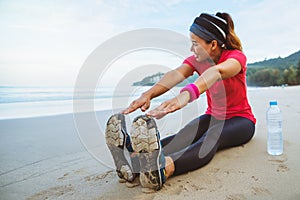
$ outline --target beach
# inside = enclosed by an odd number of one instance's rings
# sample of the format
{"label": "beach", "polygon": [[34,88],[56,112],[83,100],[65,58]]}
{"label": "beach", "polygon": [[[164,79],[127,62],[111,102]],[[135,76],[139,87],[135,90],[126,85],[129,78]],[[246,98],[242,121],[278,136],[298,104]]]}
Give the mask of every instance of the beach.
{"label": "beach", "polygon": [[[180,176],[172,177],[168,180],[160,191],[149,194],[142,193],[141,185],[130,189],[123,183],[119,183],[118,178],[112,166],[112,161],[105,143],[103,132],[107,118],[116,111],[106,110],[93,113],[65,114],[49,116],[0,120],[0,193],[1,199],[95,199],[181,199],[204,199],[227,200],[262,199],[300,199],[300,159],[298,153],[300,153],[300,126],[299,122],[300,116],[300,86],[259,88],[248,91],[248,97],[257,121],[255,135],[250,142],[242,146],[219,151],[210,163],[202,168]],[[277,100],[283,117],[284,154],[279,156],[271,156],[267,154],[267,143],[266,112],[270,100]],[[177,130],[186,123],[198,115],[191,106],[183,113],[172,114],[166,118],[158,121],[158,127],[166,135]],[[132,118],[139,113],[135,113],[128,116],[128,127]],[[204,102],[199,108],[202,114],[205,108]],[[206,98],[199,98],[201,104]]]}

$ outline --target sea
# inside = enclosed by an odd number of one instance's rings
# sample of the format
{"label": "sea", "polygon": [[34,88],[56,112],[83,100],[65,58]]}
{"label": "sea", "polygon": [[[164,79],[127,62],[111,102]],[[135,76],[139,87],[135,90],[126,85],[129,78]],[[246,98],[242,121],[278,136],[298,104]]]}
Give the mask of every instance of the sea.
{"label": "sea", "polygon": [[[0,86],[0,120],[7,119],[23,118],[55,115],[72,113],[77,112],[85,112],[109,110],[120,110],[126,108],[132,101],[136,99],[144,92],[150,88],[150,86],[132,86],[123,88],[119,88],[108,86],[104,86],[98,87],[93,90],[77,90],[73,87],[35,87],[13,86]],[[175,97],[179,92],[181,88],[179,87],[174,87],[170,91],[159,97],[152,100],[150,104],[154,107],[159,105],[166,100]],[[258,87],[248,87],[248,92],[263,88]],[[200,96],[205,98],[205,93]]]}
{"label": "sea", "polygon": [[[119,109],[125,109],[133,100],[137,98],[150,87],[148,86],[134,86],[121,89],[113,87],[105,86],[96,88],[92,91],[84,90],[78,91],[73,87],[34,87],[12,86],[0,86],[0,120],[5,119],[25,118],[32,117],[47,116],[71,113],[74,113],[74,106],[80,106],[80,110],[76,109],[76,112],[84,112],[108,110]],[[154,100],[152,105],[159,105],[160,102],[175,96],[179,89],[176,88]],[[92,103],[92,106],[85,106]]]}

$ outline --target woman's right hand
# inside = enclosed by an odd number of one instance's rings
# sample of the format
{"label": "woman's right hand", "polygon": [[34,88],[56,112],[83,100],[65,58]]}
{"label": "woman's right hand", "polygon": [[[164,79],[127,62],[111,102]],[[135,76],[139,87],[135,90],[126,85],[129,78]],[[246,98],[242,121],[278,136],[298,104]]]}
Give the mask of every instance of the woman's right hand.
{"label": "woman's right hand", "polygon": [[139,97],[139,98],[133,101],[128,107],[129,108],[127,108],[120,113],[124,114],[128,114],[138,109],[139,107],[143,113],[144,112],[150,107],[150,103],[151,99],[149,95],[143,94]]}

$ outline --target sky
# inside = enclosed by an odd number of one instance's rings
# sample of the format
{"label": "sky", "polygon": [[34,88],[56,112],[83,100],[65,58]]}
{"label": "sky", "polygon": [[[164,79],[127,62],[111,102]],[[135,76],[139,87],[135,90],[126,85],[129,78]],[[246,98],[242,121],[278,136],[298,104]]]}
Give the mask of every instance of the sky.
{"label": "sky", "polygon": [[[102,43],[119,34],[129,31],[145,28],[157,28],[171,30],[189,36],[189,27],[195,18],[202,12],[215,13],[219,11],[230,13],[235,23],[235,29],[242,42],[244,51],[247,56],[249,63],[271,58],[285,57],[299,50],[300,46],[299,36],[300,32],[299,20],[300,0],[218,0],[214,1],[196,0],[152,0],[148,1],[130,0],[91,0],[83,1],[77,0],[73,1],[61,0],[0,0],[0,86],[74,86],[78,74],[83,64],[90,54]],[[130,66],[147,65],[151,61],[139,58],[148,56],[148,51],[141,56],[141,52],[123,58],[123,65],[121,59],[114,63],[108,73],[121,76],[131,70]],[[164,62],[168,56],[151,53],[150,60],[157,64],[168,65],[172,68],[179,66],[181,62],[179,59],[170,59],[170,62]]]}

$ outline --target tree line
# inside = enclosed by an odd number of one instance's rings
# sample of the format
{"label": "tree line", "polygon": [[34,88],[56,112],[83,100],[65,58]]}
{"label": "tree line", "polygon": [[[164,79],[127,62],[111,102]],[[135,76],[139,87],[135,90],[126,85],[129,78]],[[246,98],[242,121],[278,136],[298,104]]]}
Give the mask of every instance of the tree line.
{"label": "tree line", "polygon": [[288,68],[276,67],[269,67],[261,68],[249,67],[247,70],[247,84],[250,86],[270,86],[291,85],[300,85],[300,60],[299,60],[296,66],[292,65],[291,64]]}

